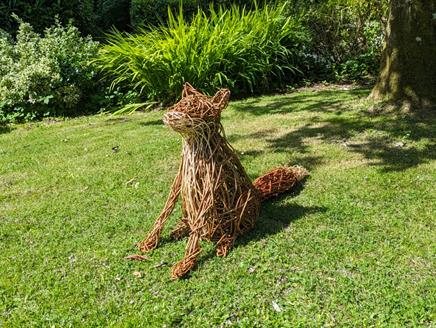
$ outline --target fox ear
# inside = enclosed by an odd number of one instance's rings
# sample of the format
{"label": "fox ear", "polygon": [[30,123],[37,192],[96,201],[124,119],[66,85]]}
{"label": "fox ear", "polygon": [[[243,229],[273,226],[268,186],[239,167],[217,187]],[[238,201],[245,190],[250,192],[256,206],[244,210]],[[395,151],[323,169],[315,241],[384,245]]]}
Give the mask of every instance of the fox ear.
{"label": "fox ear", "polygon": [[182,93],[182,98],[198,93],[198,91],[187,82],[184,85]]}
{"label": "fox ear", "polygon": [[226,107],[229,101],[230,97],[230,90],[228,89],[220,89],[213,97],[211,101],[212,101],[212,103],[216,105],[219,109],[221,111]]}

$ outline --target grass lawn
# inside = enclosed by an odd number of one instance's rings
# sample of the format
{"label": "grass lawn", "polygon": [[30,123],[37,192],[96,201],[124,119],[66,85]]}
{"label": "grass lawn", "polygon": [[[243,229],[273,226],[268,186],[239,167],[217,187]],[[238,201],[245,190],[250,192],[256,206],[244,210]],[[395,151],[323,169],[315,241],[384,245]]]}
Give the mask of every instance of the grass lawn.
{"label": "grass lawn", "polygon": [[436,298],[436,188],[435,116],[409,118],[393,114],[371,115],[364,111],[367,89],[302,90],[286,95],[256,98],[233,102],[222,116],[228,138],[238,152],[249,175],[254,178],[276,166],[299,164],[310,170],[311,175],[299,192],[265,203],[255,229],[241,239],[226,259],[214,257],[213,245],[205,243],[200,263],[187,280],[170,281],[170,266],[182,257],[186,241],[168,242],[168,232],[180,216],[179,208],[172,216],[160,247],[141,262],[124,260],[124,256],[137,252],[133,244],[142,239],[163,207],[171,183],[177,169],[180,150],[180,137],[161,124],[162,112],[142,113],[121,117],[93,116],[61,121],[48,121],[0,129],[0,327],[68,327],[121,326],[144,327],[214,327],[401,326],[436,326]]}

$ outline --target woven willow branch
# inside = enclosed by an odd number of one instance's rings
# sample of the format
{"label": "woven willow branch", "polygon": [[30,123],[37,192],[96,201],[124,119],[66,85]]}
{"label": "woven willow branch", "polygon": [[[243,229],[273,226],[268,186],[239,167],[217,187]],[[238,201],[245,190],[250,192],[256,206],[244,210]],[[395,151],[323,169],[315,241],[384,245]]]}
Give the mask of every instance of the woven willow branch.
{"label": "woven willow branch", "polygon": [[182,158],[178,173],[174,181],[165,207],[156,221],[153,229],[139,246],[141,251],[148,251],[157,247],[164,224],[173,210],[179,194],[182,194],[182,209],[183,217],[171,235],[175,240],[189,235],[184,258],[172,268],[172,277],[176,279],[185,275],[195,266],[200,250],[200,240],[208,240],[216,243],[216,255],[226,256],[237,238],[253,227],[259,214],[261,201],[290,189],[308,174],[306,170],[300,167],[286,167],[275,169],[251,182],[231,145],[227,141],[220,120],[221,111],[228,105],[230,93],[227,89],[222,89],[213,97],[204,96],[188,84],[185,84],[181,101],[171,107],[164,117],[164,123],[183,136]]}

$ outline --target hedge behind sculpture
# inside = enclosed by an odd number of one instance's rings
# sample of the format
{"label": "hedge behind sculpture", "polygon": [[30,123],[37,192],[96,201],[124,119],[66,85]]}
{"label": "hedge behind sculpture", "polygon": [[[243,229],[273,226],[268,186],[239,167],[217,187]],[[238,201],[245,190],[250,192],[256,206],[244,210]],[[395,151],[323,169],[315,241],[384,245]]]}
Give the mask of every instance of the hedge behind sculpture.
{"label": "hedge behind sculpture", "polygon": [[200,239],[216,242],[216,255],[226,256],[237,238],[253,227],[259,212],[261,201],[290,189],[308,174],[306,170],[300,167],[286,167],[275,169],[260,177],[252,183],[248,177],[235,152],[226,139],[220,117],[222,110],[228,105],[230,93],[228,89],[221,89],[212,97],[205,96],[196,90],[189,84],[185,84],[181,100],[169,109],[164,116],[164,123],[183,136],[182,157],[177,175],[173,183],[166,203],[151,232],[139,245],[140,250],[145,252],[157,247],[164,224],[173,210],[179,194],[182,194],[182,218],[170,235],[174,240],[189,236],[183,259],[172,268],[172,278],[179,278],[187,274],[195,265],[200,251]]}

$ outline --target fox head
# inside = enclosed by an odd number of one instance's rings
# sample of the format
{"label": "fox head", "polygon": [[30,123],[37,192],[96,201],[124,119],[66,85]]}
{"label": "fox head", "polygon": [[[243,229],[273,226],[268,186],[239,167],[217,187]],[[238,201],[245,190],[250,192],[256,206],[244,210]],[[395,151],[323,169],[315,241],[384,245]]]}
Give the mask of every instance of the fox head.
{"label": "fox head", "polygon": [[221,89],[212,97],[204,95],[192,87],[189,83],[185,83],[180,101],[168,109],[164,116],[163,122],[175,131],[180,133],[184,136],[191,136],[197,134],[204,134],[215,126],[219,126],[220,117],[221,113],[228,104],[230,96],[230,91],[227,89]]}

